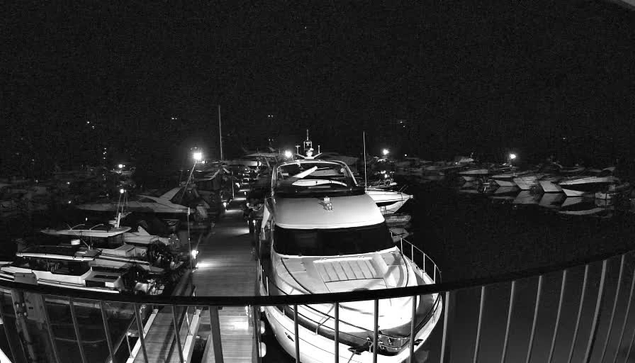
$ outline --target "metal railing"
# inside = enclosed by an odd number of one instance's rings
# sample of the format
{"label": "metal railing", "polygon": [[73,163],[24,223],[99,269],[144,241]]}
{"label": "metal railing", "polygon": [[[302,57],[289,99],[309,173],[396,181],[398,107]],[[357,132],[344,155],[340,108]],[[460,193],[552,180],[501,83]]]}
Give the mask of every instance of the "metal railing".
{"label": "metal railing", "polygon": [[[343,351],[337,343],[339,338],[338,320],[342,303],[366,301],[374,305],[374,329],[372,339],[376,342],[381,331],[377,320],[381,299],[438,294],[443,296],[443,316],[416,354],[410,348],[408,360],[414,362],[628,362],[635,337],[635,321],[632,304],[635,281],[635,257],[633,253],[623,251],[619,253],[547,268],[542,268],[501,276],[405,288],[325,294],[277,296],[128,296],[75,291],[53,287],[4,282],[0,282],[0,314],[6,339],[5,353],[15,362],[122,362],[127,360],[136,344],[140,349],[136,361],[187,361],[193,355],[185,353],[186,344],[179,333],[194,314],[178,314],[187,311],[205,311],[211,325],[207,335],[207,345],[213,345],[215,362],[228,361],[221,337],[224,333],[218,315],[227,307],[247,307],[250,325],[258,327],[260,307],[281,305],[292,306],[330,303],[336,305],[333,347],[335,362],[357,357],[353,352]],[[166,337],[163,345],[148,341],[149,334],[147,328],[153,313],[167,314],[171,319],[164,326]],[[254,328],[253,347],[253,361],[259,361],[260,343],[259,328]],[[296,309],[292,309],[295,335],[301,334]],[[376,362],[390,361],[390,357],[377,354],[375,349],[371,361]],[[296,352],[304,348],[297,338],[294,342]]]}

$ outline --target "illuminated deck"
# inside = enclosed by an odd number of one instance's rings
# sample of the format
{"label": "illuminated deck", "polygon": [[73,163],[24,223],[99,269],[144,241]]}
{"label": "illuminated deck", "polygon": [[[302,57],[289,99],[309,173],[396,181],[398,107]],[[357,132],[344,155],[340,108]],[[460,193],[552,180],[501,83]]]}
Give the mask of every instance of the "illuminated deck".
{"label": "illuminated deck", "polygon": [[[197,247],[199,252],[197,269],[193,272],[193,280],[197,296],[245,296],[254,295],[256,291],[257,265],[251,253],[251,242],[247,224],[242,218],[242,212],[239,207],[240,199],[231,203],[224,217],[214,226],[209,234],[203,238]],[[253,327],[247,309],[240,307],[223,307],[219,312],[219,318],[222,346],[222,354],[224,362],[235,363],[250,363],[254,361]],[[208,338],[202,362],[216,362],[214,352],[214,346]],[[210,329],[210,314],[201,314],[201,329]]]}

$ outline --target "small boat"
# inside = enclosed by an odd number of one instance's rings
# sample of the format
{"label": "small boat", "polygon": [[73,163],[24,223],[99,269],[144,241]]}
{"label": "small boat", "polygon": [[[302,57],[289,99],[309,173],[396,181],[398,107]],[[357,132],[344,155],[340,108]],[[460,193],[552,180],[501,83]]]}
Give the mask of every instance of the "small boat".
{"label": "small boat", "polygon": [[160,275],[145,270],[135,263],[128,262],[110,263],[103,263],[101,256],[103,250],[88,248],[78,240],[74,240],[70,245],[40,245],[28,247],[24,250],[16,253],[16,261],[0,267],[0,279],[5,280],[39,285],[54,286],[79,290],[112,293],[149,294],[154,295],[161,294],[165,286],[160,281]]}
{"label": "small boat", "polygon": [[366,194],[370,196],[375,202],[380,209],[383,214],[391,214],[395,213],[409,200],[413,198],[413,196],[409,194],[399,191],[392,191],[383,189],[371,188],[366,188]]}
{"label": "small boat", "polygon": [[619,179],[612,175],[614,168],[606,168],[596,175],[594,175],[595,173],[566,178],[559,181],[558,183],[564,193],[569,197],[573,197],[587,195],[593,195],[597,192],[608,188],[612,185],[621,183]]}
{"label": "small boat", "polygon": [[598,191],[594,194],[594,198],[602,200],[612,200],[620,196],[627,195],[632,189],[631,183],[626,182],[619,184],[613,184],[609,185],[606,189]]}
{"label": "small boat", "polygon": [[542,178],[538,180],[538,182],[542,189],[544,193],[560,193],[562,192],[562,188],[557,183],[561,178],[562,177],[554,176],[548,176]]}

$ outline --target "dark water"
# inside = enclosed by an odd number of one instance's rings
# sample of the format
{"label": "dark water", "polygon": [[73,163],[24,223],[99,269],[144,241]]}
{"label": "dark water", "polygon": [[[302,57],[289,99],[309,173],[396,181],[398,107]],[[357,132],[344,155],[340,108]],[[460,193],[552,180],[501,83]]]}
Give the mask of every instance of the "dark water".
{"label": "dark water", "polygon": [[[633,239],[635,232],[635,215],[628,210],[613,209],[608,213],[574,216],[559,213],[570,208],[562,201],[541,205],[541,199],[555,200],[557,196],[537,193],[521,200],[522,204],[515,204],[516,198],[521,192],[517,190],[507,194],[485,193],[459,193],[461,183],[446,181],[411,186],[405,191],[414,195],[414,201],[410,201],[403,207],[413,216],[411,231],[415,234],[410,238],[435,260],[443,272],[443,282],[491,276],[533,268],[548,266],[574,261],[597,255],[635,247]],[[578,201],[579,210],[598,207],[592,199]]]}

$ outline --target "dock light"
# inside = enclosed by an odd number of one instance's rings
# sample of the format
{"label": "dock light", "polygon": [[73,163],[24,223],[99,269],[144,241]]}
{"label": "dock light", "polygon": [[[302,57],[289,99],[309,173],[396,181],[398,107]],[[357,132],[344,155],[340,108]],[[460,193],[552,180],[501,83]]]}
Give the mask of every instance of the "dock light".
{"label": "dock light", "polygon": [[201,161],[203,156],[202,153],[203,152],[197,151],[193,153],[193,159],[197,162]]}
{"label": "dock light", "polygon": [[284,151],[284,157],[288,159],[291,159],[293,156],[293,154],[291,150],[288,150]]}
{"label": "dock light", "polygon": [[118,168],[121,169],[122,169],[126,166],[123,164],[118,164]]}
{"label": "dock light", "polygon": [[382,153],[383,156],[387,156],[389,154],[389,150],[388,149],[384,149],[383,148]]}
{"label": "dock light", "polygon": [[125,193],[125,189],[122,188],[119,190],[120,194],[124,194]]}
{"label": "dock light", "polygon": [[509,155],[509,159],[511,160],[515,160],[517,157],[517,155],[513,153],[510,153]]}

